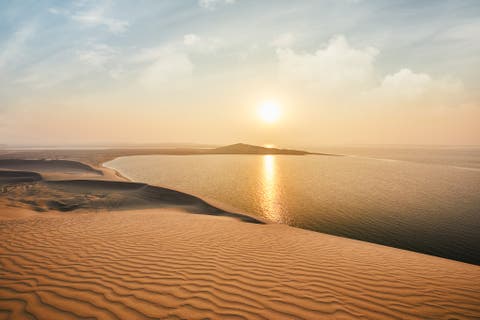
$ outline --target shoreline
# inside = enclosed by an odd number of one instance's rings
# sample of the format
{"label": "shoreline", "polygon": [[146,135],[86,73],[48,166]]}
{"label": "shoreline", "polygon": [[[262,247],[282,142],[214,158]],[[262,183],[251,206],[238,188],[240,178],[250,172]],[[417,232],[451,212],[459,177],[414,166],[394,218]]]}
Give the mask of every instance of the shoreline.
{"label": "shoreline", "polygon": [[136,182],[115,169],[107,166],[103,163],[93,164],[76,160],[30,160],[15,159],[11,160],[0,160],[0,186],[5,185],[1,189],[0,206],[27,209],[38,212],[57,211],[63,212],[78,211],[93,211],[104,210],[108,211],[125,210],[155,209],[179,207],[190,213],[230,217],[246,222],[266,224],[266,221],[247,214],[236,213],[240,211],[227,210],[225,206],[214,205],[203,198],[185,192],[141,182]]}
{"label": "shoreline", "polygon": [[[196,197],[204,201],[214,207],[224,211],[236,213],[250,217],[250,218],[258,220],[265,224],[279,224],[272,221],[267,220],[262,217],[258,217],[249,213],[244,212],[240,209],[235,207],[221,202],[217,200],[193,193],[183,191],[169,186],[155,185],[151,186],[159,187],[174,191],[176,192],[183,193]],[[129,182],[136,183],[144,183],[146,182],[136,181],[123,174],[118,170],[112,167],[106,166],[105,164],[119,158],[129,156],[121,156],[111,159],[103,163],[101,163],[101,167],[109,170],[114,171],[116,176]],[[299,229],[306,230],[308,229],[299,228]],[[312,230],[307,230],[310,231],[317,232]],[[151,184],[146,183],[146,184],[151,185]]]}
{"label": "shoreline", "polygon": [[136,182],[131,179],[127,177],[120,172],[116,169],[111,167],[109,167],[105,165],[106,163],[114,160],[121,157],[116,157],[116,158],[106,161],[100,164],[101,168],[114,171],[115,175],[116,176],[121,179],[130,182]]}

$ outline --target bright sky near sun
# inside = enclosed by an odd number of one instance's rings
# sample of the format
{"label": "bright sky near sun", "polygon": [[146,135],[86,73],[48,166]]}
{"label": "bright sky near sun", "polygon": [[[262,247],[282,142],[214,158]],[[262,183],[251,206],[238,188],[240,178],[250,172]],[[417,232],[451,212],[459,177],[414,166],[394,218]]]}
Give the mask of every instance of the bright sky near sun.
{"label": "bright sky near sun", "polygon": [[219,144],[237,142],[299,147],[333,144],[480,144],[480,1],[389,1],[345,0],[303,1],[203,0],[153,1],[26,1],[0,1],[0,144],[73,144],[184,142]]}
{"label": "bright sky near sun", "polygon": [[267,100],[269,101],[265,101],[260,104],[258,109],[259,115],[262,120],[267,123],[273,123],[278,121],[280,116],[281,110],[281,106],[275,101]]}

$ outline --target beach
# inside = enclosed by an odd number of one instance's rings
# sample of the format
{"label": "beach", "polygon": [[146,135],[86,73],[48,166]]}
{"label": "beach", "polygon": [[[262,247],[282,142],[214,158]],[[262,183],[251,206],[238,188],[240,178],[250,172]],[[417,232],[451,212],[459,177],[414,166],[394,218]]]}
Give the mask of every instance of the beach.
{"label": "beach", "polygon": [[128,181],[96,160],[107,156],[97,156],[81,163],[73,155],[70,162],[40,160],[33,162],[12,161],[1,168],[0,225],[0,319],[321,319],[476,319],[480,317],[480,270],[477,266],[374,244],[337,237],[277,224],[267,223],[240,213],[229,212],[213,206],[199,198],[163,188]]}

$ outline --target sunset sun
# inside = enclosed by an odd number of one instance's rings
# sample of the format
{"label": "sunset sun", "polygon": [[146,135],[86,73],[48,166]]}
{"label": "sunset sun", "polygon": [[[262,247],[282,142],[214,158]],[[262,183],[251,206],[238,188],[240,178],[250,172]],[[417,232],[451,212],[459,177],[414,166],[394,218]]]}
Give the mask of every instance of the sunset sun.
{"label": "sunset sun", "polygon": [[270,100],[271,101],[266,101],[260,104],[258,111],[259,116],[262,121],[269,123],[272,123],[277,122],[280,116],[280,107],[278,103]]}

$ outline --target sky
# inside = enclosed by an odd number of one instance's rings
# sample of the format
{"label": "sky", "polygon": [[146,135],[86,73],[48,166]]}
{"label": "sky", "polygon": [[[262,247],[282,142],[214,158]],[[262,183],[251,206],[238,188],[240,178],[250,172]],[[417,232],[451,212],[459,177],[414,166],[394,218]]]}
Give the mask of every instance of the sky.
{"label": "sky", "polygon": [[[287,147],[356,144],[480,145],[480,0],[436,1],[392,1],[343,0],[305,1],[210,0],[68,1],[6,1],[0,1],[0,145],[73,145],[184,143],[225,144],[240,142]],[[280,115],[277,121],[268,124],[259,117],[258,110],[264,101],[276,104]]]}

